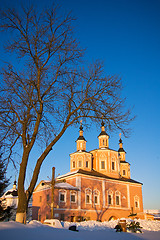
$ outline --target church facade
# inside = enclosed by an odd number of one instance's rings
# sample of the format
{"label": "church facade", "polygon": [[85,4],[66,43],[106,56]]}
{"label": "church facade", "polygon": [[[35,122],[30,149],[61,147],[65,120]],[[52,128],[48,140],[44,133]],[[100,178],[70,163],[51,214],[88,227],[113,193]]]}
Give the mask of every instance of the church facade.
{"label": "church facade", "polygon": [[[86,151],[86,141],[83,135],[83,129],[82,124],[80,127],[79,136],[76,142],[77,144],[77,148],[76,152],[70,154],[70,172],[56,178],[56,182],[54,190],[54,218],[66,221],[74,221],[91,220],[106,221],[119,218],[127,217],[131,214],[139,218],[143,218],[142,183],[132,180],[130,174],[130,165],[125,158],[126,152],[124,151],[121,136],[119,140],[119,147],[118,151],[109,148],[109,135],[106,133],[104,124],[102,120],[101,131],[98,137],[99,144],[99,148],[91,151]],[[35,189],[33,194],[32,211],[32,218],[42,222],[46,219],[51,217],[51,191],[51,185],[49,181],[41,181]]]}

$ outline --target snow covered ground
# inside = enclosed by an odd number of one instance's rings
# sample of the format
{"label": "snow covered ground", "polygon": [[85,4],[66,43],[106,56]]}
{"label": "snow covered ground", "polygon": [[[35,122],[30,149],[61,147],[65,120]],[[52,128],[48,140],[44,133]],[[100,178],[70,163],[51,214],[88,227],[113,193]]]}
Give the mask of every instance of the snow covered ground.
{"label": "snow covered ground", "polygon": [[41,224],[41,223],[36,221],[32,221],[28,224],[24,225],[16,222],[0,222],[0,240],[16,240],[20,239],[25,240],[79,240],[135,240],[160,240],[160,221],[155,221],[139,220],[140,224],[143,228],[143,233],[134,233],[126,232],[128,233],[122,232],[115,232],[114,228],[118,221],[114,221],[99,223],[101,222],[92,221],[77,223],[76,224],[79,231],[77,232],[69,231],[68,228],[72,224],[74,223],[64,222],[64,227],[60,229]]}

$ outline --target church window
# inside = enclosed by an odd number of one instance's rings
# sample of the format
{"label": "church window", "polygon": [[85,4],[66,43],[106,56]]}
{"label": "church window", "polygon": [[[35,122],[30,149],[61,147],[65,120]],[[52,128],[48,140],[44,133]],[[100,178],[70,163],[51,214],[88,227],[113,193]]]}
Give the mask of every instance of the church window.
{"label": "church window", "polygon": [[73,168],[75,168],[75,162],[74,160],[72,164]]}
{"label": "church window", "polygon": [[115,201],[117,206],[120,206],[121,205],[120,198],[120,192],[118,191],[116,191],[115,196]]}
{"label": "church window", "polygon": [[110,189],[108,192],[108,205],[113,205],[113,193]]}
{"label": "church window", "polygon": [[140,197],[136,196],[134,197],[135,207],[135,208],[139,208],[139,198]]}
{"label": "church window", "polygon": [[90,203],[90,195],[88,193],[86,196],[86,203]]}
{"label": "church window", "polygon": [[64,202],[64,194],[62,192],[60,195],[60,201],[63,202]]}
{"label": "church window", "polygon": [[101,169],[105,169],[105,161],[101,161]]}
{"label": "church window", "polygon": [[82,167],[82,163],[83,162],[79,161],[79,167]]}
{"label": "church window", "polygon": [[112,161],[112,170],[115,170],[115,162]]}
{"label": "church window", "polygon": [[94,204],[97,205],[99,204],[99,191],[98,190],[94,190],[94,194],[93,192],[94,196]]}
{"label": "church window", "polygon": [[138,203],[139,202],[135,201],[135,207],[138,208]]}
{"label": "church window", "polygon": [[76,192],[71,192],[70,199],[72,203],[75,203],[76,201]]}
{"label": "church window", "polygon": [[88,161],[86,161],[86,168],[88,168]]}
{"label": "church window", "polygon": [[66,202],[66,191],[62,190],[64,191],[61,190],[59,193],[59,202]]}
{"label": "church window", "polygon": [[104,145],[104,138],[103,140],[103,147]]}
{"label": "church window", "polygon": [[92,194],[90,189],[89,188],[85,190],[85,198],[86,204],[91,204],[92,200],[91,202],[92,196]]}
{"label": "church window", "polygon": [[40,196],[39,201],[40,202],[42,202],[42,196]]}
{"label": "church window", "polygon": [[116,196],[116,205],[120,205],[120,201],[119,196]]}
{"label": "church window", "polygon": [[47,194],[47,203],[49,200],[49,194]]}
{"label": "church window", "polygon": [[109,193],[108,198],[108,204],[111,205],[112,203],[112,197]]}
{"label": "church window", "polygon": [[127,171],[123,170],[123,174],[125,177],[126,173],[126,172]]}

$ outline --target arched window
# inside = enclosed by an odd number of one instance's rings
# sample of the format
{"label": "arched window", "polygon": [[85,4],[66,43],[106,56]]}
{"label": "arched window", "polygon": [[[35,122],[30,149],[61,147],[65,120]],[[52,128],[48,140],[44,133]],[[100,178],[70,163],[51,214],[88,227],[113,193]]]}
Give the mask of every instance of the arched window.
{"label": "arched window", "polygon": [[59,202],[61,203],[65,203],[66,201],[66,191],[64,190],[59,190]]}
{"label": "arched window", "polygon": [[135,208],[139,208],[139,197],[136,195],[134,198],[134,200]]}
{"label": "arched window", "polygon": [[82,161],[79,161],[79,167],[82,167]]}
{"label": "arched window", "polygon": [[113,192],[110,190],[108,190],[108,205],[113,205]]}
{"label": "arched window", "polygon": [[100,163],[99,167],[101,171],[102,170],[106,169],[107,166],[106,165],[107,159],[105,154],[101,154],[99,160],[99,165]]}
{"label": "arched window", "polygon": [[101,169],[105,169],[105,161],[101,161]]}
{"label": "arched window", "polygon": [[100,193],[96,188],[93,192],[93,196],[94,202],[95,205],[99,205],[100,203]]}
{"label": "arched window", "polygon": [[115,196],[115,202],[116,206],[120,206],[121,204],[121,195],[119,191],[116,191]]}
{"label": "arched window", "polygon": [[112,158],[111,165],[111,167],[112,171],[116,171],[116,162],[115,158]]}
{"label": "arched window", "polygon": [[86,168],[90,167],[89,166],[88,161],[86,161]]}
{"label": "arched window", "polygon": [[75,161],[72,162],[72,167],[75,168]]}
{"label": "arched window", "polygon": [[92,202],[92,192],[90,188],[87,188],[85,191],[85,203],[87,204],[91,204]]}
{"label": "arched window", "polygon": [[77,199],[77,193],[75,191],[71,191],[70,194],[70,202],[72,203],[76,203]]}

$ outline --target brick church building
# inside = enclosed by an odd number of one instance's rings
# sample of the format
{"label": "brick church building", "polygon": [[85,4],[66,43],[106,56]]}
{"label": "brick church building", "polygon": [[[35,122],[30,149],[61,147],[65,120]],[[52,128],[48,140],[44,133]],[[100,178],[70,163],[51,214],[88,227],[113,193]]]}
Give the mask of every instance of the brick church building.
{"label": "brick church building", "polygon": [[[98,137],[99,144],[99,148],[91,151],[86,151],[86,141],[83,135],[83,129],[82,124],[80,127],[79,136],[76,142],[77,144],[77,148],[76,152],[70,154],[70,172],[66,174],[57,177],[54,192],[54,217],[60,220],[69,221],[94,220],[105,221],[118,218],[127,217],[132,213],[138,218],[143,218],[142,183],[132,180],[130,174],[130,165],[125,158],[126,152],[124,151],[121,136],[119,140],[119,147],[118,151],[109,148],[109,137],[105,130],[105,126],[102,120],[101,132]],[[44,181],[42,180],[35,189],[33,194],[32,211],[32,218],[42,222],[46,219],[51,217],[51,185],[49,181]]]}

